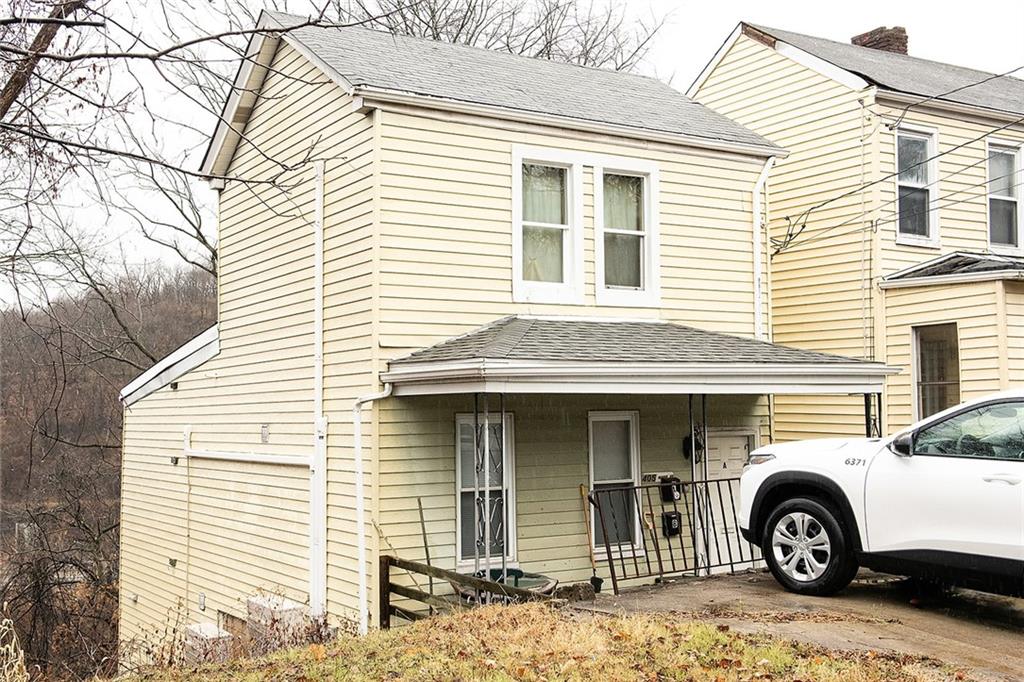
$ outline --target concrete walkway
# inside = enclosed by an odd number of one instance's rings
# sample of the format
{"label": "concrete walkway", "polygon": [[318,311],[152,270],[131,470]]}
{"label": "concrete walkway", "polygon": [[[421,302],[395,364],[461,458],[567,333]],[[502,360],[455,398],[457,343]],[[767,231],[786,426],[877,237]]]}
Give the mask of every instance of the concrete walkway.
{"label": "concrete walkway", "polygon": [[580,603],[575,608],[612,613],[636,611],[667,612],[728,625],[739,632],[764,633],[836,649],[887,650],[930,657],[965,670],[975,680],[1024,680],[1024,600],[999,597],[966,590],[920,596],[911,582],[863,572],[841,595],[829,598],[805,597],[785,592],[768,573],[759,572],[699,579],[689,578],[656,586],[630,589],[617,596],[602,593],[593,604]]}

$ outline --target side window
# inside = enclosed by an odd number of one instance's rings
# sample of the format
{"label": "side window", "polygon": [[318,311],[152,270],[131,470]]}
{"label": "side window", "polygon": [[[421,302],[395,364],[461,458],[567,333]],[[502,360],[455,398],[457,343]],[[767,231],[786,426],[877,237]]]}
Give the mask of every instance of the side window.
{"label": "side window", "polygon": [[898,224],[897,241],[904,243],[934,245],[939,239],[934,200],[936,173],[934,161],[935,153],[935,135],[901,129],[897,136],[898,194]]}
{"label": "side window", "polygon": [[1024,461],[1024,402],[1004,402],[991,404],[966,411],[921,429],[916,435],[914,441],[914,454]]}

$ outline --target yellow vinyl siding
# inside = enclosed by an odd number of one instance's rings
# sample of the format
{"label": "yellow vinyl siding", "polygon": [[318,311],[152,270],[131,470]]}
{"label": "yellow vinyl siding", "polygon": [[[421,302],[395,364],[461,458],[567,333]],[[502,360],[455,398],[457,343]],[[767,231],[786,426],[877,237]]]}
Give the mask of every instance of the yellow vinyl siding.
{"label": "yellow vinyl siding", "polygon": [[1004,289],[1005,313],[1005,341],[1007,369],[1005,387],[1015,389],[1024,387],[1024,283],[1016,281],[1008,281],[1003,283]]}
{"label": "yellow vinyl siding", "polygon": [[[227,175],[243,179],[228,182],[219,199],[218,355],[179,379],[175,390],[167,386],[126,408],[123,479],[120,636],[126,647],[196,621],[218,622],[218,610],[244,617],[246,597],[262,592],[281,594],[302,603],[308,602],[309,520],[309,470],[304,466],[257,464],[184,457],[183,434],[187,425],[192,431],[192,448],[309,457],[313,441],[313,257],[315,202],[314,167],[305,157],[325,159],[325,405],[334,405],[329,442],[329,556],[350,555],[351,535],[337,520],[350,518],[351,497],[350,396],[370,391],[370,238],[372,227],[372,121],[352,110],[350,98],[289,46],[281,44]],[[345,617],[354,604],[351,572],[338,567],[329,594],[332,615]],[[261,425],[268,426],[269,442],[261,443]],[[199,611],[199,593],[205,594],[205,610]]]}
{"label": "yellow vinyl siding", "polygon": [[[411,109],[383,113],[381,149],[381,205],[380,325],[381,343],[392,357],[427,346],[508,314],[519,313],[657,317],[719,331],[749,335],[753,333],[752,191],[763,160],[653,145],[646,149],[593,135],[574,134],[536,127],[510,126],[478,119],[434,116]],[[596,307],[594,293],[593,171],[585,167],[583,181],[584,270],[585,296],[584,305],[518,304],[512,300],[512,148],[514,144],[637,158],[658,163],[660,174],[660,247],[661,308]]]}
{"label": "yellow vinyl siding", "polygon": [[[566,582],[586,580],[591,571],[579,485],[589,486],[588,412],[595,411],[639,411],[640,472],[673,472],[685,481],[691,478],[690,463],[682,454],[683,437],[689,435],[688,396],[507,395],[506,410],[514,415],[517,559],[523,570],[542,573]],[[425,557],[416,498],[422,499],[432,563],[447,568],[456,567],[456,544],[455,415],[473,412],[473,396],[454,396],[390,398],[380,407],[379,520],[383,548],[392,548],[401,556],[419,561]],[[756,396],[714,396],[707,402],[710,427],[735,427],[758,432],[767,422],[764,400]],[[607,578],[607,567],[601,562],[598,572]],[[497,398],[492,396],[490,410],[497,410]]]}
{"label": "yellow vinyl siding", "polygon": [[[1024,144],[1024,125],[1016,125],[984,137],[988,133],[1004,124],[998,121],[947,113],[930,112],[920,108],[910,110],[904,118],[904,124],[934,128],[937,132],[938,153],[937,184],[930,189],[937,192],[940,245],[934,248],[896,244],[898,208],[895,179],[882,183],[879,224],[884,246],[884,275],[942,254],[954,251],[988,251],[987,144],[989,139]],[[896,170],[895,133],[885,128],[880,136],[880,170],[885,177]],[[903,108],[896,105],[885,106],[883,102],[879,109],[891,120],[899,116]]]}
{"label": "yellow vinyl siding", "polygon": [[[770,230],[773,237],[783,239],[790,223],[807,224],[797,243],[771,260],[772,340],[778,343],[860,358],[874,354],[871,321],[871,304],[872,238],[863,229],[869,222],[870,195],[855,195],[831,203],[802,218],[804,212],[822,200],[853,188],[870,178],[872,171],[869,142],[861,142],[878,121],[864,112],[873,102],[872,91],[856,91],[805,67],[746,35],[740,36],[696,94],[696,100],[759,133],[789,151],[789,157],[778,161],[767,184],[770,197]],[[778,396],[775,401],[775,437],[784,440],[843,434],[863,434],[863,400],[859,397],[833,396]]]}
{"label": "yellow vinyl siding", "polygon": [[913,414],[914,393],[912,326],[953,322],[958,325],[961,400],[970,400],[1001,389],[999,337],[1006,332],[999,328],[997,290],[1001,282],[980,282],[950,285],[892,289],[885,291],[886,312],[886,339],[889,363],[900,368],[902,373],[889,378],[887,400],[887,424],[890,432],[903,428],[919,418]]}

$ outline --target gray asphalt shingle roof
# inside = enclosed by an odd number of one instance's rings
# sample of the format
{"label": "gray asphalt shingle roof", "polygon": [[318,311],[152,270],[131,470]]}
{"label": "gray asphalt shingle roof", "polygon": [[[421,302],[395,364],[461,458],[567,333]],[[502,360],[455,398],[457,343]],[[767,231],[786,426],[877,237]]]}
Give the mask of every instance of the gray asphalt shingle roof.
{"label": "gray asphalt shingle roof", "polygon": [[991,254],[977,254],[958,252],[938,257],[909,271],[896,273],[886,278],[887,282],[915,278],[949,275],[1005,271],[1024,271],[1024,258]]}
{"label": "gray asphalt shingle roof", "polygon": [[990,80],[995,74],[968,68],[791,32],[753,24],[748,24],[757,30],[800,49],[843,69],[854,73],[885,90],[927,97],[937,97],[942,100],[1024,115],[1024,80],[1010,76],[1003,76]]}
{"label": "gray asphalt shingle roof", "polygon": [[[704,106],[659,80],[637,75],[508,54],[486,49],[391,34],[362,27],[306,27],[289,32],[289,36],[305,46],[353,85],[430,97],[440,98],[644,130],[779,149],[768,140]],[[284,27],[302,22],[304,18],[276,12],[265,13]]]}
{"label": "gray asphalt shingle roof", "polygon": [[510,316],[495,321],[465,335],[451,339],[390,362],[392,367],[418,363],[494,359],[542,361],[695,363],[833,364],[862,362],[851,358],[805,350],[664,322],[559,319]]}

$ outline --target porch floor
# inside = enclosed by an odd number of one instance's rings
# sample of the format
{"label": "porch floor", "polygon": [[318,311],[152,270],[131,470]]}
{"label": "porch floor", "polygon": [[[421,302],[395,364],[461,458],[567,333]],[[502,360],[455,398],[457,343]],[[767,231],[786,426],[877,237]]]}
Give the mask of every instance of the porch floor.
{"label": "porch floor", "polygon": [[576,603],[572,608],[594,612],[673,612],[684,618],[696,618],[726,625],[739,632],[764,633],[836,649],[859,650],[889,650],[936,659],[953,666],[968,668],[970,680],[1024,680],[1024,654],[1021,650],[1020,632],[1024,629],[1024,599],[1013,599],[960,589],[943,596],[924,596],[912,603],[917,595],[911,582],[863,571],[855,582],[840,595],[829,598],[804,597],[784,591],[766,571],[751,572],[702,578],[684,578],[659,585],[626,589],[618,596],[602,592],[595,602]]}

